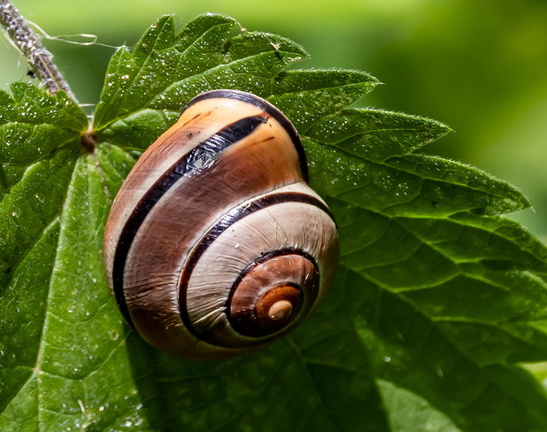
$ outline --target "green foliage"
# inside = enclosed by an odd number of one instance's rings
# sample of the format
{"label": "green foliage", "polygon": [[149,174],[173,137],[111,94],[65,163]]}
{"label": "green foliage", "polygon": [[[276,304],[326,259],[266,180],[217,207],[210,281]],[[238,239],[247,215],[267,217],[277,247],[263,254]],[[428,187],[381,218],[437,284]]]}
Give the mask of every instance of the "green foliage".
{"label": "green foliage", "polygon": [[[547,429],[547,397],[541,385],[519,364],[547,360],[547,297],[544,278],[547,273],[547,248],[518,225],[500,215],[528,207],[528,202],[516,189],[469,166],[417,153],[420,148],[450,131],[446,126],[432,120],[379,110],[348,108],[379,82],[366,73],[344,70],[286,70],[291,64],[308,56],[300,45],[277,35],[240,31],[232,18],[209,14],[198,17],[177,34],[171,17],[164,17],[151,27],[132,52],[122,47],[112,59],[93,122],[98,144],[93,154],[80,151],[80,134],[87,129],[86,116],[63,93],[51,98],[30,85],[13,84],[12,95],[0,94],[0,430],[128,430],[187,430],[440,431],[538,431]],[[291,336],[258,353],[223,362],[195,362],[172,357],[147,346],[123,322],[106,284],[102,262],[102,235],[110,204],[136,156],[169,127],[192,96],[213,88],[233,88],[252,92],[270,100],[292,119],[304,139],[313,187],[327,199],[338,221],[342,243],[342,262],[336,283],[323,305]]]}

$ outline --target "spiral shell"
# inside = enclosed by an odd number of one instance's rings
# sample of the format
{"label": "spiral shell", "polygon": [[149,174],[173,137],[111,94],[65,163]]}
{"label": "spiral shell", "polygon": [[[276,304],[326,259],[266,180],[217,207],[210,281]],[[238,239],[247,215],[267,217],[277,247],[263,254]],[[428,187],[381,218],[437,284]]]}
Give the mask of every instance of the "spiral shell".
{"label": "spiral shell", "polygon": [[230,357],[259,347],[287,333],[308,314],[332,282],[338,258],[338,234],[330,212],[323,200],[308,186],[304,151],[295,128],[279,110],[264,100],[251,94],[232,90],[217,90],[200,94],[188,104],[178,121],[144,152],[123,184],[113,203],[106,227],[104,244],[106,272],[122,314],[144,339],[157,348],[182,356],[199,359],[210,359]]}

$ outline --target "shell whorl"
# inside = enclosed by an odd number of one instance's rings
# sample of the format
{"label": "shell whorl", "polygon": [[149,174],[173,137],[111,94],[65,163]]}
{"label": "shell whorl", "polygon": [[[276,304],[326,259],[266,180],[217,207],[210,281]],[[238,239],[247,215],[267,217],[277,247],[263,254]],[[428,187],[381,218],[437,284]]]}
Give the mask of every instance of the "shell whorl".
{"label": "shell whorl", "polygon": [[325,202],[308,186],[304,152],[298,134],[288,119],[268,102],[251,94],[229,90],[218,90],[200,94],[188,104],[176,124],[161,136],[140,158],[122,186],[113,204],[105,232],[105,264],[108,277],[123,315],[149,343],[166,351],[192,358],[220,358],[233,356],[269,342],[290,330],[309,312],[323,295],[333,278],[338,256],[338,242],[335,224]]}

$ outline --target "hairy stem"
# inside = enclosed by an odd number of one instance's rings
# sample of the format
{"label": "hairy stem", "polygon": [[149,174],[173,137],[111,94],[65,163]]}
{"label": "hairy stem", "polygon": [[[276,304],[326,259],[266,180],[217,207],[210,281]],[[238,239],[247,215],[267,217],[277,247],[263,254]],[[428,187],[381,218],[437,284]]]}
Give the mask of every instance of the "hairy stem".
{"label": "hairy stem", "polygon": [[47,50],[46,50],[17,9],[13,6],[9,0],[0,0],[0,21],[10,39],[16,48],[25,56],[32,71],[38,79],[42,81],[46,89],[50,94],[54,94],[60,90],[64,91],[77,103],[77,99],[57,68],[52,61],[53,55]]}

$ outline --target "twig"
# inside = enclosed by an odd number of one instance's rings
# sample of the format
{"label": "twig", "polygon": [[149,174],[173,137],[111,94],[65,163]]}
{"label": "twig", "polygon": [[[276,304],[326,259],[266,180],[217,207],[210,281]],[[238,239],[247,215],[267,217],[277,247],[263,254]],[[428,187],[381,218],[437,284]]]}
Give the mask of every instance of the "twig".
{"label": "twig", "polygon": [[50,94],[54,94],[60,90],[65,91],[77,104],[77,99],[64,79],[61,74],[52,61],[53,56],[49,51],[45,49],[41,43],[17,9],[13,6],[9,0],[0,0],[0,21],[13,44],[26,58],[32,71],[36,77],[42,81],[46,89]]}

